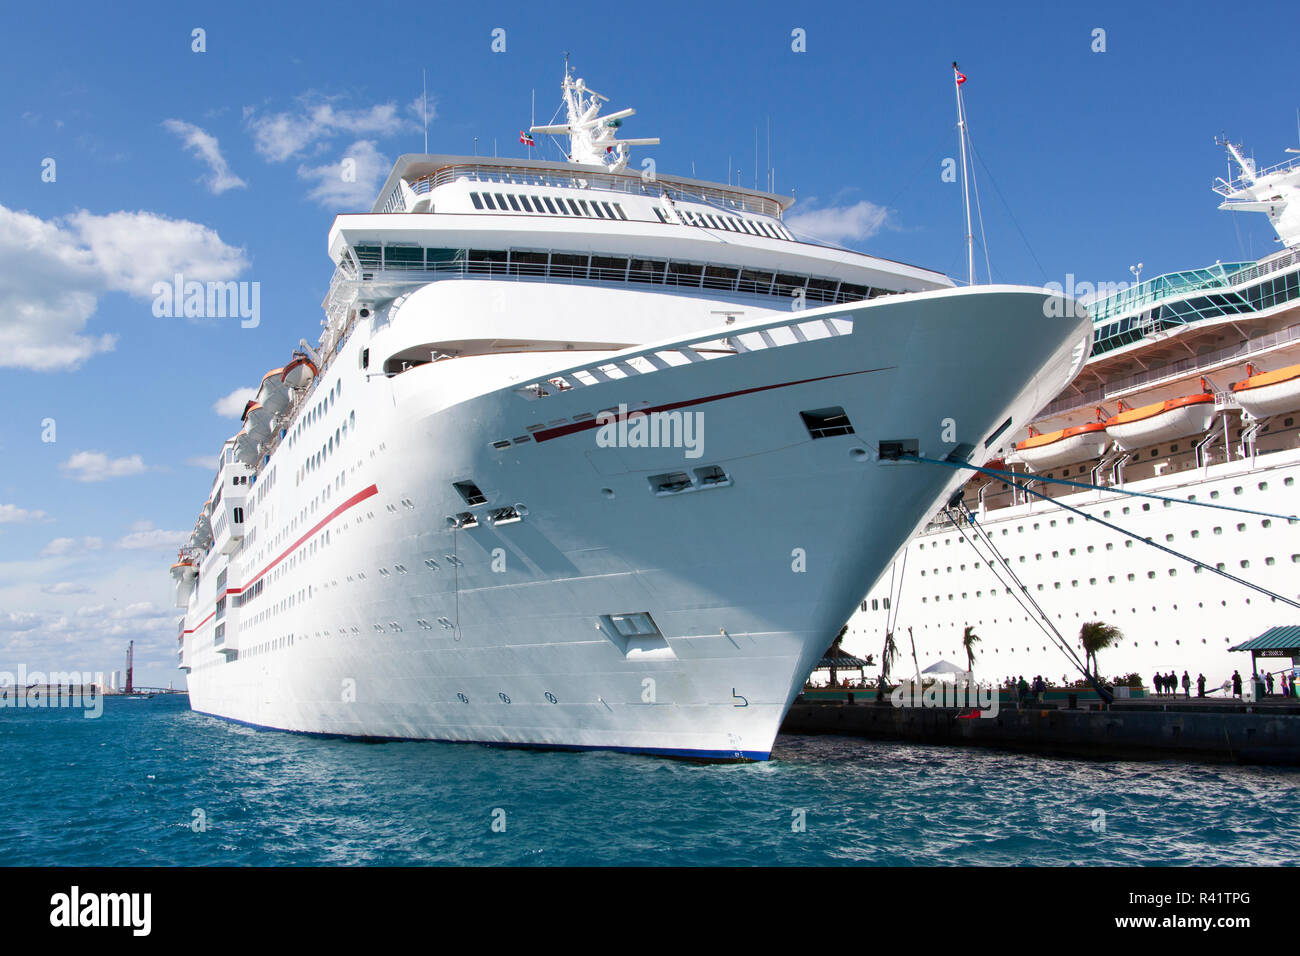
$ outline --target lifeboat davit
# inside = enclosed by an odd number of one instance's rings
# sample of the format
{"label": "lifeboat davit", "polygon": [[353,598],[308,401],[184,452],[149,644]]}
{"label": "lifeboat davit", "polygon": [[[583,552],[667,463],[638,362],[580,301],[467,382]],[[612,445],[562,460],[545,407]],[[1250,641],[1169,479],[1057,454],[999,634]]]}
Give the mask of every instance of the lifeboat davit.
{"label": "lifeboat davit", "polygon": [[1104,423],[1107,434],[1121,449],[1128,451],[1147,445],[1190,435],[1201,435],[1209,429],[1216,412],[1214,394],[1206,392],[1154,403],[1131,409],[1121,409],[1119,414],[1106,419]]}
{"label": "lifeboat davit", "polygon": [[270,371],[264,376],[255,398],[256,403],[268,411],[272,417],[278,416],[288,407],[291,401],[291,393],[289,388],[282,378],[284,369],[278,368]]}
{"label": "lifeboat davit", "polygon": [[1039,435],[1033,435],[1016,445],[1016,457],[1031,470],[1039,472],[1066,464],[1098,458],[1103,454],[1108,443],[1105,424],[1099,422],[1093,422]]}
{"label": "lifeboat davit", "polygon": [[282,382],[292,388],[303,388],[310,384],[318,373],[318,369],[311,359],[301,353],[295,353],[292,361],[283,368],[281,375]]}
{"label": "lifeboat davit", "polygon": [[1234,397],[1242,408],[1254,418],[1261,419],[1280,413],[1300,409],[1300,363],[1269,372],[1254,374],[1231,385]]}

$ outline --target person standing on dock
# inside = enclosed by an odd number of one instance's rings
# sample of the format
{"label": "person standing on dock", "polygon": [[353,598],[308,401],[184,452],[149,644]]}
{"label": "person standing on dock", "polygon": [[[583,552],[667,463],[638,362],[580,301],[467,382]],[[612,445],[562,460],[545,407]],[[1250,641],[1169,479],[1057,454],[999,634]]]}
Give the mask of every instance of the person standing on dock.
{"label": "person standing on dock", "polygon": [[1267,672],[1265,676],[1265,684],[1267,696],[1274,696],[1274,679],[1271,672]]}
{"label": "person standing on dock", "polygon": [[1190,698],[1190,691],[1191,681],[1188,672],[1185,670],[1182,676],[1181,682],[1185,698]]}
{"label": "person standing on dock", "polygon": [[1199,698],[1203,698],[1206,696],[1205,691],[1206,679],[1203,673],[1198,675],[1197,684]]}
{"label": "person standing on dock", "polygon": [[1239,698],[1242,696],[1242,679],[1238,671],[1235,669],[1231,679],[1233,693],[1234,697]]}

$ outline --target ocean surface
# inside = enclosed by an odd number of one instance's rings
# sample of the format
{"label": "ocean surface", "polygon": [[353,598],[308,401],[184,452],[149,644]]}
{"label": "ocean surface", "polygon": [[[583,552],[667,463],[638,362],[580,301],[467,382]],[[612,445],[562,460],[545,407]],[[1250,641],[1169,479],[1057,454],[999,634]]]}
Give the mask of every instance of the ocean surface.
{"label": "ocean surface", "polygon": [[768,764],[705,765],[616,753],[547,752],[437,743],[370,744],[254,730],[192,713],[184,696],[140,700],[108,699],[100,719],[85,719],[80,710],[0,709],[0,757],[4,762],[0,858],[17,865],[724,865],[1293,864],[1300,846],[1300,772],[1286,769],[1155,762],[1087,762],[967,749],[888,744],[833,737],[781,737]]}

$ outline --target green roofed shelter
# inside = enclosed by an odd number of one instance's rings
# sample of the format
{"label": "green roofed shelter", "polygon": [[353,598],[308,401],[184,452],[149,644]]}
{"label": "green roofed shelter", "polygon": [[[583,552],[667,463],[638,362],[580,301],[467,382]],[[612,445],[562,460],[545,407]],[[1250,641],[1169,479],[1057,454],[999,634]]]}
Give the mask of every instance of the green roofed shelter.
{"label": "green roofed shelter", "polygon": [[1293,663],[1300,659],[1300,625],[1285,625],[1271,628],[1257,637],[1230,648],[1231,651],[1249,651],[1252,656],[1252,671],[1256,671],[1255,663],[1258,658],[1289,658]]}

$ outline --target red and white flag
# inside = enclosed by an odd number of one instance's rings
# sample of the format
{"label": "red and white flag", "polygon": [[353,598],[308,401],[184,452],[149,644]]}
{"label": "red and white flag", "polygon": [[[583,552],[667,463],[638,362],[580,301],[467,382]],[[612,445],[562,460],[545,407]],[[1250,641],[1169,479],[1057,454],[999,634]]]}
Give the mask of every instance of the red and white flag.
{"label": "red and white flag", "polygon": [[531,134],[522,130],[519,132],[520,138],[520,142],[522,145],[531,146],[535,146],[535,141]]}
{"label": "red and white flag", "polygon": [[956,82],[958,86],[963,85],[967,78],[958,70],[956,62],[953,63],[953,68],[956,75]]}

